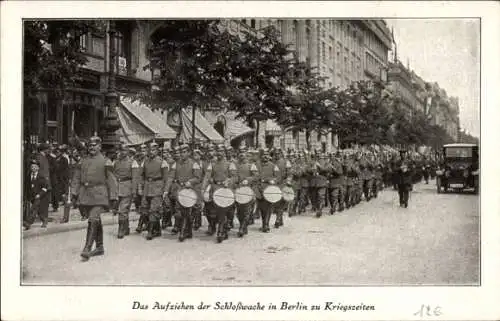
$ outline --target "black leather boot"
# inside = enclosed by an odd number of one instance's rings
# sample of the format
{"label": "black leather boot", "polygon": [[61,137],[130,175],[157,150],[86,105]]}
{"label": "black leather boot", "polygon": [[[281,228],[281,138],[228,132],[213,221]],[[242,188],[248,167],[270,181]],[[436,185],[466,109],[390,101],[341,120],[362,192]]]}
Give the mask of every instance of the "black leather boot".
{"label": "black leather boot", "polygon": [[118,233],[117,237],[118,239],[122,239],[123,238],[125,233],[124,228],[125,223],[124,220],[119,220],[118,225]]}
{"label": "black leather boot", "polygon": [[91,256],[97,256],[102,255],[104,254],[103,237],[103,230],[102,223],[99,219],[99,221],[95,222],[96,226],[95,238],[96,244],[96,248],[92,251],[90,253]]}
{"label": "black leather boot", "polygon": [[137,233],[141,233],[143,230],[143,226],[145,218],[144,215],[140,215],[138,222],[138,227],[137,225],[136,231]]}
{"label": "black leather boot", "polygon": [[95,234],[95,226],[89,222],[88,223],[86,238],[85,244],[83,249],[80,255],[81,256],[83,261],[88,261],[91,255],[90,254],[94,240]]}
{"label": "black leather boot", "polygon": [[153,238],[153,232],[154,226],[154,222],[149,221],[151,222],[148,223],[148,227],[147,229],[148,233],[146,237],[147,240],[152,240]]}
{"label": "black leather boot", "polygon": [[154,223],[153,236],[154,237],[160,237],[162,235],[160,223],[159,221],[158,221]]}
{"label": "black leather boot", "polygon": [[125,222],[124,231],[124,235],[126,236],[130,234],[130,230],[129,219],[127,219],[129,218],[125,219],[124,224]]}

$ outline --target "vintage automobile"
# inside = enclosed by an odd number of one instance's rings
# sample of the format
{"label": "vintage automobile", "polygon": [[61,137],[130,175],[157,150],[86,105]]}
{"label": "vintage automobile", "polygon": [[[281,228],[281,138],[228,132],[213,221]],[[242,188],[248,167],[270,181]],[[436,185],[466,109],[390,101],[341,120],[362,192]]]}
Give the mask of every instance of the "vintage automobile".
{"label": "vintage automobile", "polygon": [[452,190],[460,192],[472,189],[476,195],[479,191],[479,147],[475,144],[456,143],[452,144],[443,145],[443,158],[441,163],[436,172],[437,178],[436,177],[437,191],[438,193],[445,192]]}

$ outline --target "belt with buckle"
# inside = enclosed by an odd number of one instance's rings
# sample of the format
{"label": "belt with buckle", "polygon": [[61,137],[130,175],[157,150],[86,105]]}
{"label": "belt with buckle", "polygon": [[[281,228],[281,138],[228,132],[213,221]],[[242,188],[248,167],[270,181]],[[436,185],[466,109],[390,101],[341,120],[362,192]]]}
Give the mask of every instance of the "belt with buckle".
{"label": "belt with buckle", "polygon": [[160,181],[164,179],[160,177],[159,177],[155,178],[147,178],[147,181],[149,182]]}
{"label": "belt with buckle", "polygon": [[90,187],[103,186],[106,184],[100,183],[94,183],[88,182],[84,182],[83,185],[85,187]]}

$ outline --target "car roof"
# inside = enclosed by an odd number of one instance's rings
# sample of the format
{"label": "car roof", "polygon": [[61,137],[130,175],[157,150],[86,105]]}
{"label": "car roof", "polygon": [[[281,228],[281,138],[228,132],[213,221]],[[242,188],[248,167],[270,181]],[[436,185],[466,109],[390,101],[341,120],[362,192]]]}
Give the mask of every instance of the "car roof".
{"label": "car roof", "polygon": [[449,144],[443,145],[444,148],[453,147],[476,147],[477,145],[478,144],[462,143],[452,143],[454,144]]}

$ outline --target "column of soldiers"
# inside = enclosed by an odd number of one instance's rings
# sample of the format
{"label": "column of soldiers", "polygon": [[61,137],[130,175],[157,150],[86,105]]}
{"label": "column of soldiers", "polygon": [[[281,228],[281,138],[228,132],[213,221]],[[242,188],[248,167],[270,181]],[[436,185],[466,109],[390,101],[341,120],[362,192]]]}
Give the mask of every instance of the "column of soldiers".
{"label": "column of soldiers", "polygon": [[[155,142],[140,146],[138,150],[120,145],[114,159],[104,157],[100,151],[100,138],[91,137],[88,154],[77,163],[72,179],[73,198],[78,199],[81,212],[89,221],[85,246],[81,255],[84,260],[104,253],[100,215],[107,208],[117,211],[118,225],[117,237],[121,239],[130,234],[129,213],[133,204],[140,215],[136,229],[137,233],[147,232],[145,240],[151,240],[162,235],[162,230],[172,227],[171,231],[181,242],[193,237],[193,232],[204,226],[202,216],[207,217],[206,235],[215,237],[218,243],[227,240],[237,218],[239,225],[237,237],[244,237],[248,232],[248,227],[260,219],[260,231],[270,233],[271,216],[275,214],[274,228],[283,227],[286,213],[289,217],[303,214],[310,205],[316,217],[320,218],[328,207],[331,215],[355,206],[363,200],[368,201],[377,197],[379,192],[391,183],[387,181],[393,160],[389,155],[373,151],[324,153],[298,152],[290,151],[286,153],[279,149],[250,150],[243,148],[236,150],[220,145],[209,144],[192,149],[183,143],[174,148],[162,148]],[[229,189],[233,191],[242,187],[249,187],[254,197],[247,204],[234,203],[226,207],[218,206],[212,197],[218,189]],[[276,202],[270,201],[265,194],[267,186],[289,187],[294,190],[294,196],[290,201],[283,198]],[[193,191],[195,200],[192,206],[184,206],[178,196],[178,191],[188,189]],[[425,161],[417,164],[425,171]],[[91,249],[95,241],[96,249]]]}

